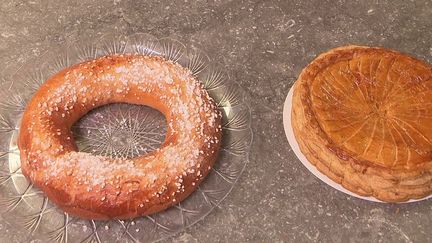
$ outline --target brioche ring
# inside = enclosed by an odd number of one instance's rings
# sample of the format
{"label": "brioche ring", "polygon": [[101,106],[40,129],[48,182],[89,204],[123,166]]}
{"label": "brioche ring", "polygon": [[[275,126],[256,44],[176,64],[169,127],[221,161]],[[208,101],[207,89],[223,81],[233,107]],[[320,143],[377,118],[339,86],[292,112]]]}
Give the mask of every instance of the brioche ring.
{"label": "brioche ring", "polygon": [[[183,200],[195,190],[214,164],[221,144],[221,114],[201,83],[194,78],[189,70],[163,58],[138,55],[111,55],[74,65],[59,72],[45,82],[31,99],[23,115],[18,142],[21,158],[22,172],[32,183],[44,191],[50,200],[68,213],[82,218],[102,220],[109,219],[126,219],[159,212]],[[166,139],[159,149],[143,156],[130,159],[118,159],[78,152],[70,127],[80,118],[92,109],[107,104],[119,102],[151,106],[165,115],[168,125]]]}

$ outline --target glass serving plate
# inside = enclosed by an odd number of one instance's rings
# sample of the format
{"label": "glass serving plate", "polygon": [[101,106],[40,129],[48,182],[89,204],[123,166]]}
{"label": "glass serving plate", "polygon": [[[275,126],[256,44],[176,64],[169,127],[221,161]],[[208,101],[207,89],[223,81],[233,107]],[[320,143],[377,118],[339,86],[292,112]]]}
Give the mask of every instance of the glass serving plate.
{"label": "glass serving plate", "polygon": [[[198,49],[171,39],[158,39],[146,34],[134,34],[129,36],[107,35],[93,42],[79,41],[52,49],[37,59],[27,63],[18,69],[12,74],[3,76],[0,86],[0,208],[3,218],[9,223],[16,226],[17,232],[28,234],[28,239],[38,239],[42,241],[65,242],[155,242],[171,236],[200,221],[224,200],[230,192],[247,164],[252,137],[250,109],[245,101],[245,96],[241,89],[228,75],[223,68],[213,63],[208,56]],[[217,161],[211,172],[195,192],[184,201],[162,212],[153,215],[127,220],[94,221],[81,219],[67,214],[53,204],[21,174],[19,154],[16,142],[19,131],[19,121],[26,104],[32,95],[45,80],[62,69],[76,63],[106,55],[128,53],[147,55],[157,55],[178,63],[187,68],[202,82],[210,94],[214,98],[223,114],[223,139],[222,148]],[[74,125],[73,132],[80,151],[114,157],[129,158],[145,154],[157,148],[164,141],[166,130],[166,122],[164,116],[154,109],[144,106],[125,104],[111,104],[93,110]]]}

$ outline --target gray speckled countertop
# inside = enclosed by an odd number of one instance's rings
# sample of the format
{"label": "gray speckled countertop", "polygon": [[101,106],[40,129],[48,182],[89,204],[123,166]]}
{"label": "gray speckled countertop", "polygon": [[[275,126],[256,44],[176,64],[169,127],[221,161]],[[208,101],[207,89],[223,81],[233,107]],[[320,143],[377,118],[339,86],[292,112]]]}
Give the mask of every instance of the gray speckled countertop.
{"label": "gray speckled countertop", "polygon": [[[397,49],[432,63],[432,2],[427,0],[410,1],[400,0],[363,0],[253,1],[179,1],[85,0],[81,1],[3,0],[0,4],[0,66],[7,68],[9,63],[24,62],[46,51],[55,43],[70,41],[78,37],[94,38],[106,33],[117,32],[123,33],[146,32],[159,37],[173,37],[185,42],[192,42],[225,66],[246,91],[252,108],[254,139],[249,163],[237,186],[221,206],[200,223],[169,240],[175,242],[330,242],[431,242],[432,208],[430,201],[396,205],[366,202],[343,194],[324,184],[307,171],[292,154],[283,130],[282,119],[283,102],[289,89],[303,67],[318,54],[330,48],[348,44],[357,44],[379,46]],[[0,242],[20,242],[26,238],[11,233],[11,226],[0,219]]]}

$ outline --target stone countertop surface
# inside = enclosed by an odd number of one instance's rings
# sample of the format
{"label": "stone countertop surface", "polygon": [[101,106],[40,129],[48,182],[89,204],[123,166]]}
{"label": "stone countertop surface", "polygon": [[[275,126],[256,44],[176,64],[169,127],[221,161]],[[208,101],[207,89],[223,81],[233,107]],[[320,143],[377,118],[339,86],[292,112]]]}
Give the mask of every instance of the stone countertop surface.
{"label": "stone countertop surface", "polygon": [[[407,204],[384,204],[368,202],[348,196],[329,187],[313,176],[293,155],[284,133],[282,121],[283,103],[290,88],[302,69],[318,54],[334,47],[350,44],[380,46],[396,49],[432,63],[432,2],[428,0],[329,0],[257,1],[253,0],[183,1],[84,0],[80,1],[4,0],[0,2],[0,67],[5,69],[12,64],[23,63],[43,53],[57,43],[68,42],[78,38],[96,38],[107,33],[120,33],[129,34],[137,32],[149,33],[157,37],[172,37],[184,42],[189,42],[204,49],[211,57],[224,65],[231,75],[246,91],[252,112],[254,138],[249,164],[233,191],[220,206],[201,222],[166,241],[171,242],[380,242],[431,242],[432,208],[430,201]],[[22,235],[13,233],[12,227],[0,219],[0,242],[22,242],[28,240]]]}

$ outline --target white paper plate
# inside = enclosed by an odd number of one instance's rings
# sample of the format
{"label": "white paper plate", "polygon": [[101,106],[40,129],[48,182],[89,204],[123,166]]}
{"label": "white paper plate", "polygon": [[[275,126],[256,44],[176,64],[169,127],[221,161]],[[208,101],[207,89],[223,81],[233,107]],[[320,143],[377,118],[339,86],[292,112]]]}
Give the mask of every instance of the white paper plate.
{"label": "white paper plate", "polygon": [[[294,135],[293,130],[291,123],[292,100],[293,98],[293,85],[287,96],[284,104],[283,113],[283,120],[285,133],[289,143],[293,151],[303,165],[314,175],[319,179],[328,185],[339,191],[354,197],[369,201],[383,203],[387,203],[377,199],[373,197],[367,197],[356,194],[346,189],[341,185],[335,182],[328,177],[324,174],[319,171],[305,156],[301,151],[297,142]],[[428,199],[432,197],[432,195],[423,198],[410,200],[402,203],[408,203],[420,201]]]}

